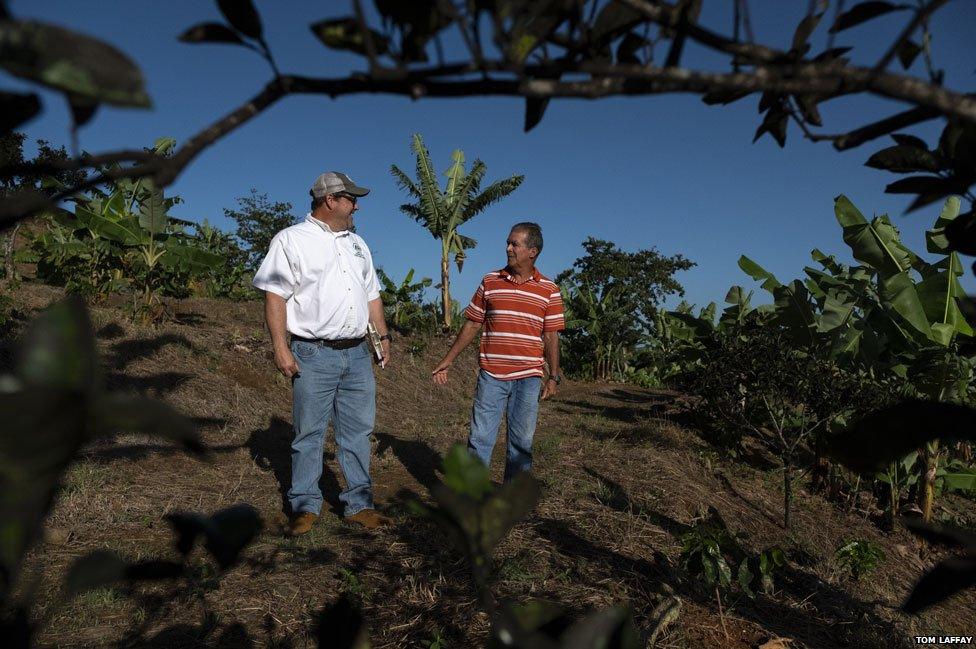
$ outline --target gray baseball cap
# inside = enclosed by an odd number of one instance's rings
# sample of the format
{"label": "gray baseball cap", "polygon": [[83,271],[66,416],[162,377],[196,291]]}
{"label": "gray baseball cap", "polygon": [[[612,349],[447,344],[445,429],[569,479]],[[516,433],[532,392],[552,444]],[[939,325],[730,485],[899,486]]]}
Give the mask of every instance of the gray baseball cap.
{"label": "gray baseball cap", "polygon": [[309,193],[316,198],[320,198],[328,194],[340,192],[344,192],[357,197],[367,195],[370,191],[368,188],[357,186],[348,175],[340,172],[330,171],[321,174],[315,179]]}

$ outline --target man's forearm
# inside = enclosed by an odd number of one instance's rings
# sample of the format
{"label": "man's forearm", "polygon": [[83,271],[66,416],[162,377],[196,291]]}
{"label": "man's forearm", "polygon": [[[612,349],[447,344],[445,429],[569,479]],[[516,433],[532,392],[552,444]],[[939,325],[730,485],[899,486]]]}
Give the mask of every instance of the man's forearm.
{"label": "man's forearm", "polygon": [[481,324],[468,319],[459,333],[452,346],[445,356],[444,361],[451,364],[457,356],[476,336],[481,327]]}
{"label": "man's forearm", "polygon": [[384,308],[381,297],[368,302],[368,315],[369,321],[373,324],[380,336],[388,334],[388,328],[385,319]]}
{"label": "man's forearm", "polygon": [[277,295],[271,292],[266,292],[265,307],[265,314],[267,326],[271,336],[274,351],[284,350],[288,349],[288,345],[286,321],[286,303],[284,299]]}
{"label": "man's forearm", "polygon": [[544,355],[549,368],[550,375],[560,375],[559,352],[559,338],[558,331],[544,334]]}

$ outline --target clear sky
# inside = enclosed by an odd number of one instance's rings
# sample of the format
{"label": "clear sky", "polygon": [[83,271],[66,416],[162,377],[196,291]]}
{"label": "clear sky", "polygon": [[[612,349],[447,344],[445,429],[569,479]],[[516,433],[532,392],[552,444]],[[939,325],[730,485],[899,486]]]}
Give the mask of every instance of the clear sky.
{"label": "clear sky", "polygon": [[[924,253],[923,232],[937,217],[939,204],[903,216],[910,198],[883,194],[883,188],[897,176],[862,166],[871,153],[892,142],[882,139],[842,154],[826,144],[809,144],[792,124],[785,150],[767,136],[751,144],[759,120],[756,95],[726,107],[709,107],[692,95],[553,101],[539,127],[523,134],[523,100],[515,98],[409,99],[378,94],[330,98],[322,96],[290,96],[204,152],[168,191],[185,199],[172,214],[232,231],[234,224],[222,215],[253,187],[275,201],[292,202],[297,217],[306,214],[310,182],[323,170],[341,170],[372,190],[357,215],[357,230],[371,246],[376,264],[398,279],[410,268],[437,281],[439,246],[424,229],[397,209],[406,200],[388,171],[392,163],[413,174],[410,134],[422,133],[439,173],[447,169],[453,148],[462,148],[469,162],[480,157],[489,167],[485,183],[518,172],[526,177],[521,189],[460,229],[478,241],[461,274],[452,274],[453,295],[464,304],[485,272],[505,264],[504,241],[511,223],[531,219],[542,225],[546,245],[537,265],[550,277],[571,265],[587,235],[611,240],[627,251],[655,247],[664,255],[681,253],[699,265],[677,276],[692,303],[721,302],[730,284],[740,284],[766,295],[735,265],[740,254],[747,254],[785,281],[800,276],[815,246],[851,262],[832,211],[833,197],[844,192],[867,215],[889,213],[911,248]],[[150,145],[158,136],[171,136],[182,142],[256,93],[271,78],[265,62],[250,51],[230,45],[187,45],[175,40],[185,29],[200,22],[222,20],[215,3],[204,0],[105,0],[82,4],[72,0],[12,1],[9,8],[18,17],[53,22],[106,40],[128,54],[142,68],[154,106],[150,111],[103,108],[80,134],[81,148],[93,152]],[[352,14],[350,0],[325,2],[257,0],[270,46],[283,72],[336,78],[366,67],[359,56],[325,49],[307,27],[315,21]],[[946,69],[946,85],[961,91],[976,91],[973,35],[976,31],[976,0],[954,0],[933,21],[935,65]],[[751,0],[756,40],[788,49],[794,26],[807,10],[808,0]],[[910,16],[897,12],[837,35],[835,46],[854,45],[853,60],[870,66]],[[905,108],[894,101],[853,97],[821,105],[827,132],[843,132]],[[45,112],[23,129],[30,137],[67,145],[70,120],[60,96],[44,92]],[[705,0],[703,23],[727,34],[731,20],[731,0]],[[723,65],[714,55],[690,45],[683,64]],[[942,125],[934,123],[912,130],[934,146]],[[814,52],[824,48],[827,19],[813,36]],[[4,74],[5,89],[28,87]],[[962,284],[976,293],[976,281],[968,271]]]}

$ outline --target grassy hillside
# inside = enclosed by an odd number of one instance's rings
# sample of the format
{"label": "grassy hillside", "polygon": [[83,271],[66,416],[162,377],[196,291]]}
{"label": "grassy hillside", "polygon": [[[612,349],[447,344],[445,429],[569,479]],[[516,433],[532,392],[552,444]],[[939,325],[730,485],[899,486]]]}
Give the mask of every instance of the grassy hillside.
{"label": "grassy hillside", "polygon": [[[109,384],[116,390],[137,391],[171,403],[196,421],[214,454],[206,463],[186,456],[171,446],[129,434],[92,445],[71,471],[46,529],[45,540],[30,557],[27,573],[37,575],[43,615],[50,615],[40,642],[52,646],[93,646],[126,639],[125,646],[309,646],[315,612],[347,591],[363,604],[373,647],[474,647],[483,642],[490,622],[478,609],[463,558],[432,522],[412,515],[407,505],[438,479],[440,458],[453,443],[465,440],[476,366],[473,346],[459,359],[448,387],[434,387],[428,372],[450,344],[448,338],[397,340],[391,367],[377,371],[378,414],[372,470],[378,504],[397,524],[372,535],[347,526],[340,520],[337,497],[342,479],[330,438],[322,484],[328,507],[312,533],[294,540],[281,535],[283,494],[289,483],[290,386],[273,368],[261,304],[187,299],[173,307],[172,319],[158,327],[131,324],[120,305],[94,307],[92,315]],[[678,616],[658,640],[659,647],[754,647],[779,636],[806,647],[907,647],[916,633],[966,634],[975,630],[973,591],[914,619],[896,611],[918,576],[940,556],[903,531],[886,534],[873,522],[874,504],[868,496],[839,504],[799,490],[792,538],[781,527],[781,477],[762,454],[735,463],[711,447],[694,432],[693,398],[616,384],[564,383],[557,398],[542,404],[536,443],[536,474],[545,486],[541,505],[500,545],[493,591],[501,597],[551,599],[579,612],[629,602],[642,628],[661,599],[675,593],[683,602]],[[134,589],[100,589],[56,610],[60,574],[72,559],[98,548],[112,549],[131,559],[173,557],[172,534],[163,516],[178,510],[209,512],[240,502],[255,505],[267,523],[265,531],[247,551],[244,563],[218,580],[209,561],[196,559],[194,579]],[[780,544],[790,560],[772,595],[722,600],[679,566],[680,537],[700,519],[713,506],[750,551]],[[833,552],[853,537],[877,542],[887,556],[875,572],[858,582],[850,581]],[[14,297],[21,320],[60,295],[56,289],[26,283]],[[970,521],[976,518],[972,502],[946,496],[943,514]],[[504,448],[500,438],[492,468],[492,477],[500,481]],[[4,342],[3,363],[8,366],[17,324]]]}

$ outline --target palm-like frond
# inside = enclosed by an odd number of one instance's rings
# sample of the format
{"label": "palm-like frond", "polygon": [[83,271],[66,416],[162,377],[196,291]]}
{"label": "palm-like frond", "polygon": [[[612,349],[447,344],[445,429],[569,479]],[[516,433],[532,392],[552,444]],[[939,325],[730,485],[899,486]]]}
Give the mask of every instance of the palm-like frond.
{"label": "palm-like frond", "polygon": [[444,199],[437,182],[437,177],[430,159],[429,152],[426,148],[420,135],[416,133],[413,137],[413,147],[416,157],[416,170],[420,192],[420,207],[427,217],[426,227],[439,238],[443,234],[446,223],[446,208]]}
{"label": "palm-like frond", "polygon": [[396,165],[391,165],[391,173],[394,177],[399,188],[407,191],[412,196],[419,199],[421,197],[421,193],[411,178]]}
{"label": "palm-like frond", "polygon": [[492,184],[471,200],[462,216],[461,223],[465,222],[485,210],[486,208],[510,194],[518,188],[524,179],[523,175],[514,175],[506,179],[498,181]]}
{"label": "palm-like frond", "polygon": [[466,220],[464,216],[470,202],[477,194],[482,179],[486,171],[486,166],[482,161],[476,160],[472,168],[471,172],[461,178],[459,183],[455,187],[451,212],[449,217],[451,222],[455,227]]}

